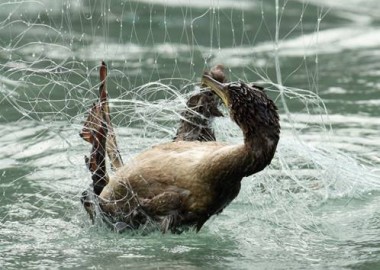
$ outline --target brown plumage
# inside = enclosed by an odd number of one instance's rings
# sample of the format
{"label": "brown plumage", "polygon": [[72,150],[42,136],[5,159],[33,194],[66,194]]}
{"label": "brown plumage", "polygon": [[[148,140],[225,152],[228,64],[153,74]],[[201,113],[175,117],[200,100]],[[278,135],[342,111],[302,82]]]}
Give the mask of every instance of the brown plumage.
{"label": "brown plumage", "polygon": [[[212,91],[206,88],[206,85],[202,85],[202,89],[200,93],[197,93],[190,97],[186,104],[186,110],[181,115],[182,117],[180,121],[174,141],[214,141],[216,140],[214,132],[210,125],[214,117],[221,117],[223,115],[218,108],[221,99]],[[214,79],[222,83],[226,81],[223,65],[217,65],[208,72],[205,73],[209,75]]]}
{"label": "brown plumage", "polygon": [[139,154],[116,172],[99,196],[99,204],[104,214],[113,220],[123,222],[130,228],[138,228],[149,221],[157,222],[163,232],[169,230],[176,232],[188,227],[193,227],[199,230],[211,215],[220,213],[239,193],[242,178],[253,174],[265,168],[271,161],[275,152],[280,133],[279,119],[275,105],[260,88],[242,83],[223,84],[204,74],[202,82],[209,87],[222,99],[229,109],[231,117],[241,128],[244,138],[244,143],[237,145],[229,145],[217,142],[197,142],[181,141],[158,145]]}

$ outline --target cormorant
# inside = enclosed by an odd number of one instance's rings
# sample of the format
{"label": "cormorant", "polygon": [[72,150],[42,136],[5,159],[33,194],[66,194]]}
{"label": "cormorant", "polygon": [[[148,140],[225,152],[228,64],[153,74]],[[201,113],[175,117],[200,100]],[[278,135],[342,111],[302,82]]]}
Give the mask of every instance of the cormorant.
{"label": "cormorant", "polygon": [[[280,126],[276,105],[266,94],[261,87],[241,82],[225,83],[216,80],[209,73],[202,76],[202,85],[209,87],[226,105],[232,119],[241,128],[244,139],[241,144],[234,145],[212,141],[176,141],[158,145],[144,151],[136,156],[125,165],[118,167],[113,177],[109,178],[105,168],[105,156],[107,152],[111,159],[118,156],[115,137],[111,137],[112,147],[108,147],[108,137],[113,134],[106,97],[106,93],[101,93],[101,102],[93,107],[92,114],[96,120],[86,126],[81,136],[92,144],[92,154],[86,161],[92,174],[94,193],[103,215],[122,228],[136,229],[150,222],[157,223],[162,231],[180,232],[187,228],[195,228],[198,232],[203,225],[212,215],[220,213],[239,193],[242,179],[264,169],[272,160],[279,140]],[[93,219],[94,206],[92,201],[88,200],[88,194],[84,194],[82,202]],[[89,131],[89,126],[95,129]],[[105,77],[101,80],[105,83]],[[101,90],[105,91],[105,85]]]}

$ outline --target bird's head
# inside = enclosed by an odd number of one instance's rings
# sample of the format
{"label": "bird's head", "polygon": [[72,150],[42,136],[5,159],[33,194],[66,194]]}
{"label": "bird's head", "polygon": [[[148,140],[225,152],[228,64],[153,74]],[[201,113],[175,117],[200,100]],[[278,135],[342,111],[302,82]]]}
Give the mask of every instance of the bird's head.
{"label": "bird's head", "polygon": [[[203,88],[200,93],[194,95],[189,99],[187,103],[187,107],[202,115],[207,119],[211,117],[220,117],[224,114],[217,108],[220,103],[220,99],[215,95],[214,91],[210,91],[209,89],[203,89],[207,86],[202,83],[201,86]],[[213,79],[221,83],[225,83],[226,81],[225,70],[223,65],[220,64],[213,67],[208,71],[205,71],[205,74],[209,76]]]}
{"label": "bird's head", "polygon": [[206,118],[207,119],[211,117],[219,117],[223,116],[222,112],[218,109],[219,99],[212,91],[208,90],[202,90],[201,92],[195,95],[191,96],[187,102],[187,107],[193,111],[198,114],[200,114]]}
{"label": "bird's head", "polygon": [[268,143],[277,145],[280,131],[279,118],[276,105],[266,94],[261,87],[256,86],[252,84],[250,85],[242,82],[222,83],[215,80],[206,73],[202,78],[202,83],[207,86],[218,95],[229,110],[232,120],[236,122],[242,130],[246,140],[253,137],[257,140],[264,139],[266,140],[261,143]]}

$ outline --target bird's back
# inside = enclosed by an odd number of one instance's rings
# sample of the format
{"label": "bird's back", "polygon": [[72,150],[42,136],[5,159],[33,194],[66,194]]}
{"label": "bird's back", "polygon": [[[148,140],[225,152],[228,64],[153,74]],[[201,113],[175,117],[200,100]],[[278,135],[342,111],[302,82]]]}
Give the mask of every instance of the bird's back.
{"label": "bird's back", "polygon": [[[128,188],[134,191],[138,197],[147,198],[151,198],[163,192],[177,188],[186,191],[193,196],[200,197],[209,189],[209,182],[205,173],[207,167],[211,157],[217,152],[228,146],[224,144],[216,142],[193,142],[179,141],[155,146],[141,153],[132,159],[125,165],[117,171],[114,177],[112,177],[102,197],[107,197],[109,193],[117,193],[124,194],[126,193],[118,190]],[[111,198],[115,200],[121,198]]]}
{"label": "bird's back", "polygon": [[182,141],[159,145],[143,152],[135,157],[126,165],[119,169],[100,195],[104,202],[110,202],[102,205],[104,211],[114,216],[118,213],[130,213],[141,206],[143,211],[156,219],[163,216],[170,217],[176,216],[177,223],[174,227],[182,225],[195,225],[198,231],[203,224],[211,215],[218,213],[236,197],[240,189],[240,181],[243,176],[230,170],[240,161],[239,155],[245,152],[241,145],[228,145],[216,142],[188,142]]}

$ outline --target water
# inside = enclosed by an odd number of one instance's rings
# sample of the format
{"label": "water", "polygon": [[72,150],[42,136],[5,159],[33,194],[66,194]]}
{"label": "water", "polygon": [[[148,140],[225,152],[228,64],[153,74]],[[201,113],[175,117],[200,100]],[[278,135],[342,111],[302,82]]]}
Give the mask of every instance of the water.
{"label": "water", "polygon": [[[111,269],[303,269],[378,269],[380,265],[380,238],[379,115],[380,86],[378,80],[380,67],[379,10],[378,1],[296,1],[280,2],[280,34],[279,55],[286,102],[290,112],[290,119],[279,96],[274,62],[275,1],[58,1],[40,1],[0,2],[0,160],[0,265],[2,269],[106,268]],[[91,181],[82,159],[91,149],[78,136],[86,112],[96,97],[98,79],[97,68],[102,58],[108,63],[110,72],[109,85],[112,111],[122,155],[126,160],[146,147],[169,140],[173,136],[187,93],[193,91],[204,69],[217,63],[223,63],[229,67],[229,79],[262,82],[280,107],[282,130],[281,139],[275,159],[265,171],[244,180],[241,194],[222,214],[208,221],[200,233],[190,232],[179,235],[140,232],[116,234],[100,223],[91,224],[79,202],[80,194]],[[218,140],[241,142],[241,132],[225,117],[214,122]]]}

